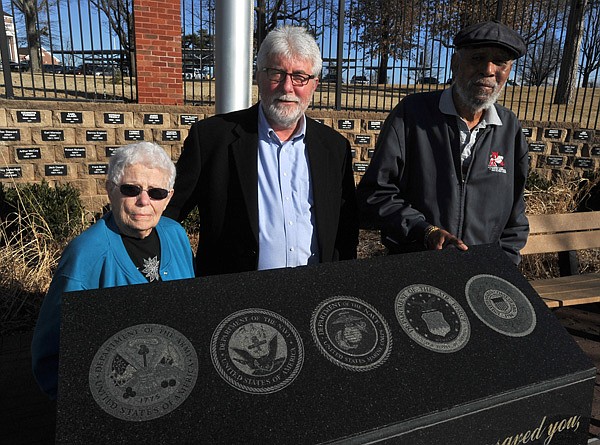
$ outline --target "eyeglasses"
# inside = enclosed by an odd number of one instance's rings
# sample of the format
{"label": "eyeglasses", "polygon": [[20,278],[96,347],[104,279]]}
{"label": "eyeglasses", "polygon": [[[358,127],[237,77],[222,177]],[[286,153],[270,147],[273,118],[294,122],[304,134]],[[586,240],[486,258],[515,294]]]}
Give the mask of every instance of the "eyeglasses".
{"label": "eyeglasses", "polygon": [[128,197],[137,197],[145,190],[150,198],[150,199],[155,200],[162,200],[166,198],[170,191],[162,188],[154,188],[144,189],[140,186],[131,184],[120,184],[119,189],[121,194]]}
{"label": "eyeglasses", "polygon": [[277,69],[273,68],[263,68],[262,71],[266,73],[268,79],[272,82],[280,83],[286,80],[286,76],[290,76],[293,86],[305,86],[310,80],[315,78],[317,76],[299,73],[288,73],[282,70]]}

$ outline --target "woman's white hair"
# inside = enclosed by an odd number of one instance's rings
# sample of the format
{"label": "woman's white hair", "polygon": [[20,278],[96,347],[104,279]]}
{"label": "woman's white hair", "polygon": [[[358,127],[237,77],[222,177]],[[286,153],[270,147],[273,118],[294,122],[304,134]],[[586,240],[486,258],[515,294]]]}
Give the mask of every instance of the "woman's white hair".
{"label": "woman's white hair", "polygon": [[172,189],[174,185],[176,173],[175,165],[162,147],[152,142],[141,142],[123,146],[117,149],[110,158],[107,173],[107,181],[119,184],[126,168],[135,165],[139,164],[149,168],[154,168],[164,170],[168,177],[168,188]]}

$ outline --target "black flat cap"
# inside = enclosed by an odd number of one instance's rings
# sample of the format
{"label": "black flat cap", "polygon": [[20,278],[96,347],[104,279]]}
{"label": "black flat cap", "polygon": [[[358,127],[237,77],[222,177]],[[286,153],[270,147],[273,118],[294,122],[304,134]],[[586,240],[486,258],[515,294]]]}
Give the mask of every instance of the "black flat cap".
{"label": "black flat cap", "polygon": [[525,41],[517,32],[496,20],[474,24],[467,27],[458,32],[454,39],[454,46],[458,49],[464,47],[491,46],[498,46],[506,49],[513,53],[515,59],[524,55],[526,51]]}

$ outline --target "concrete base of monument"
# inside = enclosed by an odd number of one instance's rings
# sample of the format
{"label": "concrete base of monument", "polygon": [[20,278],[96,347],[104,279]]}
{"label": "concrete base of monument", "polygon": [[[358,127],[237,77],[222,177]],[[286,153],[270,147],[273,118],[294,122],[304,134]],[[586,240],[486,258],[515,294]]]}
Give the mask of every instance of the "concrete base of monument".
{"label": "concrete base of monument", "polygon": [[504,253],[495,246],[477,246],[464,253],[454,250],[384,257],[292,269],[255,272],[75,293],[64,295],[57,429],[57,443],[186,443],[369,443],[378,441],[417,444],[586,444],[596,369]]}

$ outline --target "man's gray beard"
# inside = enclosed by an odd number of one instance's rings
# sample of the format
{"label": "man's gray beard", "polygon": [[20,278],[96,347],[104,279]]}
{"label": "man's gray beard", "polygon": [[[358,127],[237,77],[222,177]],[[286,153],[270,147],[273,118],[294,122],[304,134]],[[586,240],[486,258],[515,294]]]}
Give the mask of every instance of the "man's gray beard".
{"label": "man's gray beard", "polygon": [[480,100],[476,98],[469,96],[468,90],[458,83],[454,85],[455,90],[463,105],[468,108],[470,112],[477,113],[481,111],[486,110],[492,106],[496,102],[502,91],[502,87],[496,92],[495,92],[486,100]]}
{"label": "man's gray beard", "polygon": [[270,103],[267,107],[263,108],[263,110],[268,121],[275,124],[280,127],[285,128],[289,128],[294,127],[302,116],[304,112],[301,107],[299,102],[297,111],[289,114],[284,113],[276,107],[275,103]]}

